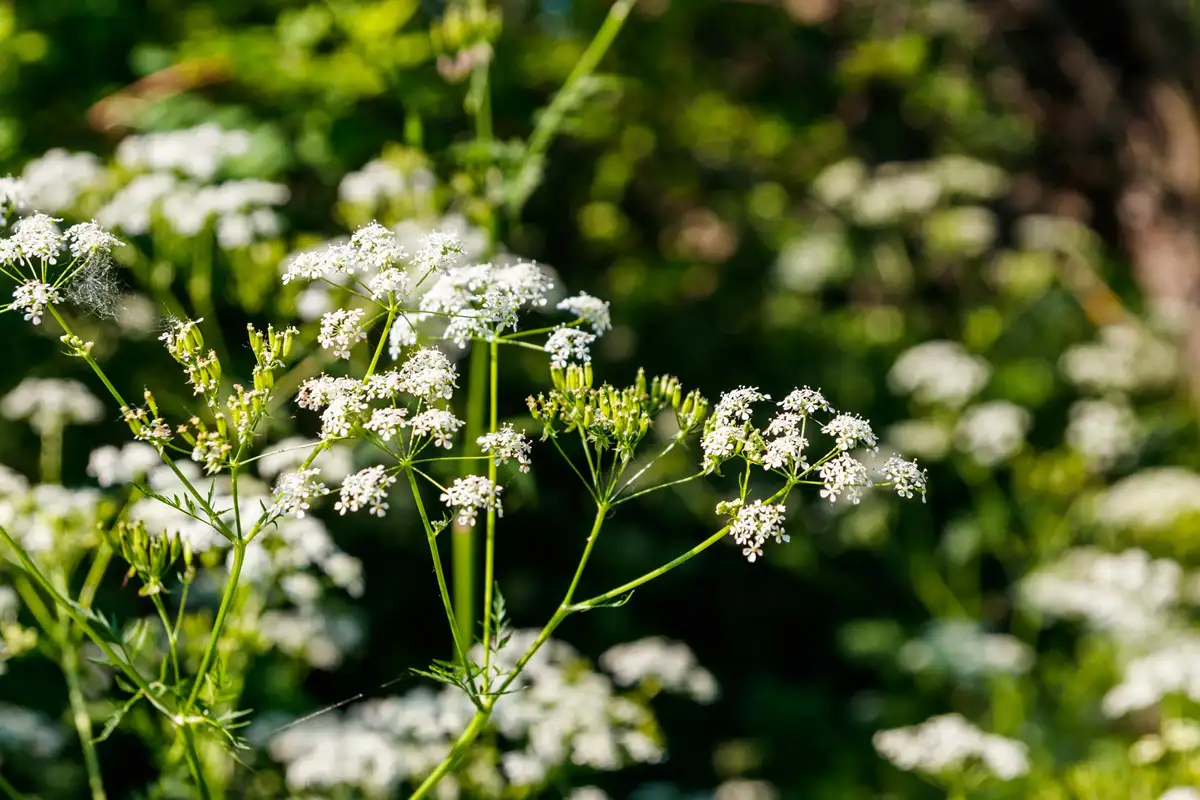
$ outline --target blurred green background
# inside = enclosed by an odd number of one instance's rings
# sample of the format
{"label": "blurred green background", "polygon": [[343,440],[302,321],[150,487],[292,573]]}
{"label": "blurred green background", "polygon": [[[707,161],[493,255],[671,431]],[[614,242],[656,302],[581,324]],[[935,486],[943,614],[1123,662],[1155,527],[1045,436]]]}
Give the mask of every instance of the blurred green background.
{"label": "blurred green background", "polygon": [[[671,373],[710,396],[744,383],[782,397],[792,386],[820,386],[836,406],[864,414],[889,447],[918,457],[931,473],[927,505],[876,499],[836,508],[810,495],[789,509],[791,541],[754,565],[722,546],[640,591],[628,606],[574,617],[559,634],[587,656],[652,633],[686,641],[723,688],[714,706],[656,700],[670,759],[588,779],[616,797],[687,797],[740,777],[765,783],[724,797],[866,798],[938,796],[939,790],[890,766],[872,750],[872,733],[952,710],[1032,746],[1036,773],[1026,783],[980,787],[978,797],[1157,797],[1156,767],[1130,764],[1124,749],[1156,720],[1105,718],[1099,700],[1119,679],[1123,655],[1085,626],[1053,625],[1016,603],[1018,582],[1072,546],[1141,547],[1190,567],[1198,558],[1196,391],[1200,386],[1200,66],[1195,11],[1167,0],[641,0],[548,148],[543,178],[515,214],[492,189],[511,176],[517,145],[577,61],[611,5],[603,0],[508,0],[490,4],[496,18],[463,34],[446,21],[447,3],[430,0],[12,0],[0,3],[0,173],[18,173],[51,148],[94,152],[106,164],[124,136],[212,123],[251,132],[253,147],[228,173],[287,184],[280,232],[213,258],[212,300],[189,295],[188,237],[149,235],[125,287],[159,304],[154,288],[172,287],[232,340],[247,322],[294,317],[295,293],[278,293],[276,277],[285,254],[379,216],[390,224],[454,213],[519,255],[553,266],[570,292],[585,290],[611,301],[616,329],[597,344],[597,374],[620,384],[638,368]],[[299,714],[368,690],[440,654],[446,643],[424,545],[412,518],[396,513],[381,521],[332,517],[338,546],[365,562],[365,594],[347,602],[365,637],[336,670],[300,670],[262,658],[244,690],[248,707]],[[497,573],[517,625],[539,625],[551,612],[585,535],[586,497],[540,448],[532,481],[510,488]],[[672,558],[713,529],[717,490],[690,485],[618,515],[593,563],[597,591]],[[1018,637],[1036,658],[1032,667],[972,674],[959,651],[940,652],[931,625],[955,620]],[[52,335],[4,315],[0,394],[28,375],[77,377]],[[83,322],[125,337],[100,357],[128,388],[175,377],[149,323]],[[338,198],[342,178],[378,158],[437,177],[431,192],[370,207]],[[0,679],[0,700],[66,719],[60,678],[18,659]],[[114,797],[137,791],[153,772],[134,736],[120,733],[100,747]],[[495,32],[489,86],[494,139],[479,141],[470,109],[470,47]],[[86,453],[123,436],[112,424],[68,429],[65,484],[87,484]],[[35,476],[38,440],[22,422],[0,420],[0,461]],[[537,362],[513,361],[504,374],[512,393],[502,415],[519,420],[525,394],[546,380]],[[32,792],[42,779],[0,740],[0,769]],[[1141,472],[1140,514],[1113,511],[1113,486]],[[132,614],[114,575],[100,605]],[[936,353],[901,354],[932,340],[956,343]],[[1184,758],[1175,779],[1197,776]]]}

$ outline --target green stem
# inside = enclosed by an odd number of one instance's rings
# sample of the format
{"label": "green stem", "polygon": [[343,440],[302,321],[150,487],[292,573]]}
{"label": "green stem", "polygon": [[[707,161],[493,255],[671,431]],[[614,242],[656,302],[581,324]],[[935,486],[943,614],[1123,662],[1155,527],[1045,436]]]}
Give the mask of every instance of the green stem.
{"label": "green stem", "polygon": [[649,487],[626,496],[613,502],[613,505],[618,505],[646,494],[673,486],[689,482],[703,476],[703,471],[690,476]]}
{"label": "green stem", "polygon": [[163,713],[170,715],[170,711],[158,701],[149,684],[131,665],[117,655],[107,640],[96,633],[89,622],[72,601],[62,595],[36,565],[22,546],[8,532],[4,527],[0,525],[0,539],[13,550],[26,573],[45,592],[100,649],[109,660],[124,673],[135,686],[146,694],[148,700]]}
{"label": "green stem", "polygon": [[62,449],[63,443],[63,425],[59,422],[54,422],[49,429],[42,434],[39,464],[40,477],[43,483],[56,484],[61,482]]}
{"label": "green stem", "polygon": [[77,647],[70,634],[70,618],[60,620],[59,645],[62,657],[61,666],[66,680],[73,724],[80,740],[92,800],[105,800],[106,796],[103,785],[100,764],[92,734],[92,725],[80,681],[80,663]]}
{"label": "green stem", "polygon": [[180,712],[180,717],[186,717],[195,703],[201,691],[203,684],[216,652],[228,612],[233,602],[245,557],[246,545],[244,541],[235,541],[233,545],[234,558],[229,577],[225,586],[211,634],[205,648],[190,692]]}
{"label": "green stem", "polygon": [[607,504],[602,503],[598,505],[592,528],[588,537],[584,551],[570,585],[561,604],[562,607],[569,607],[587,564],[605,518],[610,508]]}
{"label": "green stem", "polygon": [[[476,561],[476,537],[472,526],[462,526],[455,520],[452,530],[452,562],[455,618],[461,640],[470,642],[474,634],[474,592]],[[471,349],[469,369],[470,373],[465,430],[465,449],[473,454],[479,450],[477,441],[483,430],[488,353],[480,342],[474,342]],[[470,462],[463,464],[463,475],[469,474]],[[486,619],[486,603],[484,613]]]}
{"label": "green stem", "polygon": [[11,800],[30,800],[30,798],[19,791],[6,779],[0,773],[0,790]]}
{"label": "green stem", "polygon": [[[490,685],[490,668],[494,572],[496,520],[497,514],[495,507],[491,506],[487,509],[486,523],[484,593],[483,612],[484,616],[483,635],[484,664],[483,683],[486,692]],[[498,366],[499,354],[497,342],[493,339],[489,344],[489,434],[498,430]],[[497,469],[495,458],[488,461],[488,478],[494,486],[497,476]]]}
{"label": "green stem", "polygon": [[204,800],[209,800],[211,794],[207,784],[202,763],[196,745],[195,733],[191,726],[185,724],[179,728],[183,738],[185,755],[200,797]]}
{"label": "green stem", "polygon": [[484,729],[490,716],[490,710],[480,709],[475,714],[470,723],[455,743],[450,753],[438,766],[418,787],[410,796],[408,800],[418,800],[427,796],[428,794],[452,768]]}
{"label": "green stem", "polygon": [[[532,184],[529,180],[521,181],[522,177],[536,166],[563,122],[567,110],[575,100],[578,84],[592,74],[620,31],[637,0],[616,0],[611,7],[604,22],[546,109],[538,118],[516,173],[518,187]],[[516,217],[530,194],[532,186],[516,191],[509,200],[509,216]]]}
{"label": "green stem", "polygon": [[570,611],[586,610],[610,601],[658,577],[690,560],[719,541],[728,534],[729,527],[725,526],[708,538],[685,553],[668,563],[638,578],[609,591],[569,607]]}
{"label": "green stem", "polygon": [[85,609],[90,609],[94,601],[95,595],[111,560],[113,554],[112,549],[106,541],[101,541],[84,581],[79,598],[79,605]]}
{"label": "green stem", "polygon": [[158,593],[154,593],[150,597],[164,627],[164,631],[168,639],[169,653],[169,662],[172,668],[175,684],[179,684],[181,680],[176,639],[174,627],[168,615],[165,607]]}
{"label": "green stem", "polygon": [[416,480],[414,470],[410,468],[405,470],[416,505],[424,526],[433,562],[439,590],[448,622],[450,626],[456,655],[465,673],[469,674],[469,666],[465,650],[461,641],[455,619],[453,608],[445,578],[435,534],[425,509]]}

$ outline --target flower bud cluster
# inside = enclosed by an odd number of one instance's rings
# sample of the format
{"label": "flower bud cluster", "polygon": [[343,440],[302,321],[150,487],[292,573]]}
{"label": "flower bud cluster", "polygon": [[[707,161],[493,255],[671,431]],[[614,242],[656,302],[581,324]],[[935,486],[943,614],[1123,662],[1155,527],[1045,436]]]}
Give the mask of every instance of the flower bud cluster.
{"label": "flower bud cluster", "polygon": [[159,534],[148,534],[145,522],[139,520],[131,522],[120,521],[114,531],[117,546],[124,560],[130,565],[127,577],[137,576],[143,585],[139,592],[139,596],[148,596],[166,591],[164,578],[175,563],[182,558],[185,570],[192,571],[192,550],[187,540],[178,533],[166,532]]}
{"label": "flower bud cluster", "polygon": [[648,382],[640,368],[634,385],[620,390],[608,384],[593,389],[593,376],[590,364],[551,368],[554,390],[547,395],[540,394],[527,400],[531,415],[544,424],[543,440],[562,432],[582,431],[586,438],[603,449],[612,448],[626,462],[632,459],[635,449],[648,432],[655,415],[667,408],[674,410],[679,427],[678,437],[683,438],[700,425],[707,411],[707,403],[696,390],[684,396],[679,380],[670,376],[659,376]]}

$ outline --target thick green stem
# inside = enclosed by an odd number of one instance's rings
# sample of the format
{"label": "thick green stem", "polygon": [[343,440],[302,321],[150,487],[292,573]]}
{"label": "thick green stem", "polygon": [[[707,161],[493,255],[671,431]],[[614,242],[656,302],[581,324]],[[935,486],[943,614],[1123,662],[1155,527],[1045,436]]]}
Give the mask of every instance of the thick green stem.
{"label": "thick green stem", "polygon": [[66,680],[73,724],[78,735],[83,753],[91,800],[105,800],[106,795],[104,790],[100,764],[92,734],[92,724],[82,690],[80,679],[80,662],[77,646],[70,634],[70,621],[68,617],[60,619],[59,647],[61,654],[61,666]]}
{"label": "thick green stem", "polygon": [[569,607],[577,589],[606,516],[610,507],[606,504],[602,503],[598,505],[592,528],[589,534],[584,551],[568,589],[561,604],[562,607]]}
{"label": "thick green stem", "polygon": [[[474,622],[476,559],[476,537],[473,526],[461,526],[456,520],[452,528],[452,564],[455,618],[460,638],[464,641],[470,642],[474,634]],[[465,455],[472,455],[480,452],[477,440],[483,431],[486,397],[486,384],[488,353],[480,342],[475,342],[471,349],[469,369],[470,373],[465,428]],[[469,474],[471,465],[469,461],[464,463],[463,475]]]}
{"label": "thick green stem", "polygon": [[62,451],[63,443],[63,428],[61,422],[55,421],[47,430],[42,432],[39,465],[40,478],[43,483],[56,484],[61,482]]}
{"label": "thick green stem", "polygon": [[6,779],[0,774],[0,791],[10,800],[29,800],[28,796],[19,791]]}

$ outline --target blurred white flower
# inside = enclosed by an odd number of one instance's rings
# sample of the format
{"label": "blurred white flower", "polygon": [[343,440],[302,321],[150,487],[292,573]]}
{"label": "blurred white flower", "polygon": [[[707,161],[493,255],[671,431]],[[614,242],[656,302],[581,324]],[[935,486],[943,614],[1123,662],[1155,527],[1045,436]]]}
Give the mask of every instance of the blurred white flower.
{"label": "blurred white flower", "polygon": [[993,467],[1017,454],[1024,445],[1026,435],[1032,423],[1032,416],[1027,410],[1007,401],[999,400],[975,405],[965,411],[956,429],[956,438],[959,447],[985,466]]}
{"label": "blurred white flower", "polygon": [[960,408],[973,398],[987,383],[991,374],[991,368],[983,358],[969,354],[960,343],[944,340],[934,340],[917,345],[904,352],[897,358],[888,374],[889,385],[896,394],[910,394],[917,402],[927,404],[940,404],[953,408]]}
{"label": "blurred white flower", "polygon": [[103,405],[83,384],[73,380],[48,378],[26,378],[0,401],[0,411],[7,419],[26,420],[41,436],[68,424],[89,424],[99,421],[104,411]]}
{"label": "blurred white flower", "polygon": [[1107,399],[1084,399],[1073,404],[1070,409],[1065,439],[1069,447],[1081,454],[1093,469],[1104,470],[1111,468],[1120,458],[1133,452],[1138,446],[1141,436],[1140,425],[1134,412],[1125,402]]}
{"label": "blurred white flower", "polygon": [[1082,389],[1098,392],[1127,392],[1164,387],[1175,379],[1178,367],[1176,354],[1170,346],[1150,336],[1138,327],[1122,324],[1111,324],[1100,329],[1097,341],[1076,345],[1067,350],[1060,359],[1060,368],[1067,378]]}
{"label": "blurred white flower", "polygon": [[104,169],[97,156],[89,152],[71,152],[55,147],[38,158],[27,163],[22,173],[28,207],[48,213],[55,213],[72,208],[82,196],[102,186],[106,179]]}
{"label": "blurred white flower", "polygon": [[1102,523],[1117,528],[1152,530],[1167,528],[1184,515],[1200,512],[1200,475],[1182,467],[1157,467],[1142,470],[1119,480],[1111,486],[1096,500],[1095,518]]}
{"label": "blurred white flower", "polygon": [[958,714],[946,714],[930,718],[921,724],[876,733],[873,740],[876,750],[886,759],[902,770],[920,772],[937,776],[962,770],[974,763],[978,763],[1000,780],[1012,780],[1029,772],[1028,748],[1021,742],[997,735],[982,732]]}
{"label": "blurred white flower", "polygon": [[1015,637],[1005,634],[988,633],[980,629],[976,623],[962,620],[943,620],[933,624],[918,638],[909,641],[899,650],[898,661],[903,668],[914,673],[933,672],[965,680],[1003,674],[1024,674],[1032,667],[1034,656],[1032,649]]}

